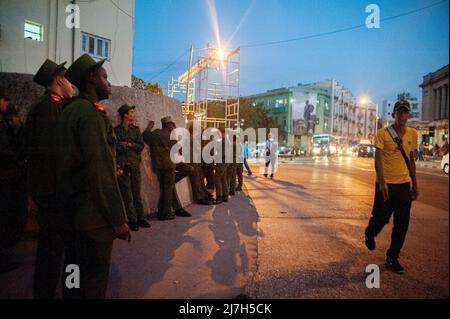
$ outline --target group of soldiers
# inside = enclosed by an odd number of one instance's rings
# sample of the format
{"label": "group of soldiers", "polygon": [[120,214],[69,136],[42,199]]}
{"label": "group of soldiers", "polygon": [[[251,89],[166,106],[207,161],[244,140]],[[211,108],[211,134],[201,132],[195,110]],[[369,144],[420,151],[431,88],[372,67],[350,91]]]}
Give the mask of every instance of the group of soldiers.
{"label": "group of soldiers", "polygon": [[[32,79],[47,90],[32,106],[24,124],[15,108],[8,106],[10,99],[6,91],[0,89],[0,198],[1,222],[0,271],[7,271],[17,267],[11,260],[11,248],[18,239],[25,225],[28,211],[35,209],[39,230],[34,279],[34,298],[54,298],[58,296],[57,288],[61,279],[63,288],[62,296],[66,298],[105,298],[114,238],[131,241],[130,231],[136,231],[140,228],[149,228],[150,224],[145,220],[140,191],[141,178],[140,173],[141,154],[145,143],[149,146],[153,169],[159,179],[160,193],[157,216],[161,220],[170,220],[176,216],[191,217],[190,213],[181,207],[175,189],[175,183],[187,176],[190,180],[195,202],[204,205],[213,205],[228,201],[229,196],[242,189],[243,164],[229,163],[208,164],[204,163],[174,163],[170,158],[170,150],[176,141],[170,140],[170,133],[177,127],[171,117],[161,118],[162,129],[155,129],[152,121],[142,134],[135,124],[135,106],[126,104],[118,109],[122,123],[113,129],[105,108],[99,102],[108,98],[112,93],[106,70],[103,66],[104,60],[96,61],[86,54],[80,57],[66,70],[65,65],[46,60]],[[73,290],[64,285],[65,265],[76,264],[81,274],[79,287]],[[207,189],[216,188],[216,199]],[[74,96],[76,86],[79,95]]]}

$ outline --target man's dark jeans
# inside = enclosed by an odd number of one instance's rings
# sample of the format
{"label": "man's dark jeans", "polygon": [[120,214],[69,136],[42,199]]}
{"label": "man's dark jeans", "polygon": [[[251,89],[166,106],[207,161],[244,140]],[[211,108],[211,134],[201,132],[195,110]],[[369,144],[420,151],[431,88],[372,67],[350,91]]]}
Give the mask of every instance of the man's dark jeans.
{"label": "man's dark jeans", "polygon": [[371,237],[376,237],[381,231],[386,224],[388,224],[392,214],[394,214],[394,226],[392,232],[391,245],[387,253],[387,257],[397,259],[399,256],[405,240],[409,224],[411,204],[411,188],[410,183],[398,184],[388,184],[389,194],[389,200],[385,202],[381,192],[379,189],[379,184],[376,183],[375,199],[372,211],[372,217],[370,220],[365,232],[366,236]]}

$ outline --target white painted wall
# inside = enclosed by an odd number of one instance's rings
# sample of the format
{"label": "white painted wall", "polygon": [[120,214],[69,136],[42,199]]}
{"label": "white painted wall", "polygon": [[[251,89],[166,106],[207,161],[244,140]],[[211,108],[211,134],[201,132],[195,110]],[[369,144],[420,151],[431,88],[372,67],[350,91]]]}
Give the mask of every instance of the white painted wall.
{"label": "white painted wall", "polygon": [[[70,0],[0,0],[0,23],[1,27],[0,46],[0,72],[8,72],[34,74],[46,58],[59,62],[66,61],[68,66],[73,62],[71,58],[77,59],[81,54],[81,32],[85,32],[111,40],[111,59],[104,64],[109,76],[110,81],[113,85],[124,86],[131,86],[132,61],[134,34],[134,15],[135,7],[134,0],[112,0],[121,9],[119,9],[109,0],[101,0],[77,2],[80,9],[80,29],[75,29],[74,36],[74,46],[72,50],[72,42],[73,30],[67,28],[65,22],[68,15],[65,11]],[[44,28],[44,40],[40,42],[24,38],[24,23],[26,19],[42,24]]]}

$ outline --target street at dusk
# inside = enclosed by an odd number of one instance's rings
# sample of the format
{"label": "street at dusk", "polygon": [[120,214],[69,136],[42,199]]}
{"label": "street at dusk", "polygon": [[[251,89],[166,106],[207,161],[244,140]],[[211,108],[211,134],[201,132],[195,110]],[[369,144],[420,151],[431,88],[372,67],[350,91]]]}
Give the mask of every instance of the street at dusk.
{"label": "street at dusk", "polygon": [[[416,298],[437,304],[449,299],[449,0],[4,0],[0,0],[0,300],[97,300],[138,299],[153,312],[169,318],[289,318],[308,305],[316,310],[335,310],[325,305],[326,301],[364,317],[374,308],[390,315],[383,303],[391,302],[405,316]],[[346,306],[347,301],[368,303],[363,313]],[[399,307],[392,300],[408,300]]]}

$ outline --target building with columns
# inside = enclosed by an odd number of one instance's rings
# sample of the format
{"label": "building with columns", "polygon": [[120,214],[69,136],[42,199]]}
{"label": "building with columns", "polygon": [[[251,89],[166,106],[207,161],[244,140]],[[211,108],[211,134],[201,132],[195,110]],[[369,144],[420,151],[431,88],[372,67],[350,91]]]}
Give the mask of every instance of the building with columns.
{"label": "building with columns", "polygon": [[422,114],[423,120],[428,122],[429,131],[427,143],[437,144],[441,146],[448,137],[449,107],[449,65],[446,65],[438,70],[430,73],[423,77],[423,82],[419,85],[422,89]]}

